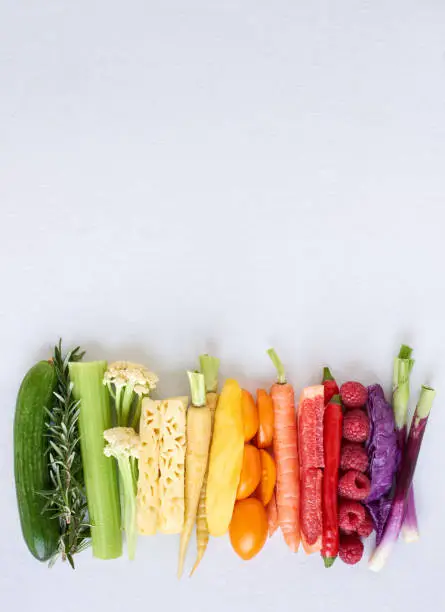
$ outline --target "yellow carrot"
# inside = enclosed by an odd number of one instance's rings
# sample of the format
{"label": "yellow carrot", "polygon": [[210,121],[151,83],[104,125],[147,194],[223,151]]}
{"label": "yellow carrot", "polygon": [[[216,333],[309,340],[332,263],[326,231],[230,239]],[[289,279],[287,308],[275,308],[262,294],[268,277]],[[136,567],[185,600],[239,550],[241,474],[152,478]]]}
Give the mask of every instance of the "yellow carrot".
{"label": "yellow carrot", "polygon": [[243,462],[244,440],[244,433],[241,402],[242,393],[239,384],[234,379],[228,379],[225,384],[220,395],[215,415],[214,432],[210,452],[206,500],[207,522],[210,535],[218,537],[224,535],[228,530],[232,515]]}
{"label": "yellow carrot", "polygon": [[184,525],[181,533],[178,572],[178,579],[182,574],[185,557],[189,540],[196,518],[200,495],[207,467],[211,432],[211,416],[210,411],[206,404],[206,397],[204,376],[198,372],[188,372],[191,390],[192,404],[187,413],[187,445],[185,463],[185,516]]}

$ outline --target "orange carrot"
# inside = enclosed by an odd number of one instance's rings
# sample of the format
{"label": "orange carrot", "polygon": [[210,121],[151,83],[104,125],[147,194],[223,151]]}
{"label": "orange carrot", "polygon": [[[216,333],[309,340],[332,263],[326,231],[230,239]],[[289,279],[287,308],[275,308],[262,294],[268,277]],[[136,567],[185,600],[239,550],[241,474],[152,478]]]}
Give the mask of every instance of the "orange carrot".
{"label": "orange carrot", "polygon": [[270,349],[268,353],[276,367],[278,376],[277,381],[271,388],[271,393],[274,409],[274,426],[273,447],[277,468],[276,500],[278,515],[278,522],[286,542],[293,552],[297,552],[300,544],[300,516],[299,466],[297,440],[297,428],[295,410],[294,391],[292,386],[287,383],[283,365],[274,350]]}
{"label": "orange carrot", "polygon": [[268,526],[269,536],[270,538],[274,534],[278,527],[278,517],[275,490],[270,501],[266,508],[267,517],[268,521]]}

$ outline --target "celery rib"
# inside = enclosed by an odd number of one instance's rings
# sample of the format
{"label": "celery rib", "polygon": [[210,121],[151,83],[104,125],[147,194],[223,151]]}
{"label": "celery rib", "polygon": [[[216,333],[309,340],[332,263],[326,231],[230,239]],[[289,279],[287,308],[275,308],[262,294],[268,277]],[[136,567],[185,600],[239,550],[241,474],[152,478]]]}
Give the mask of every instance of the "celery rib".
{"label": "celery rib", "polygon": [[90,524],[91,524],[92,550],[95,557],[103,559],[112,559],[122,555],[122,537],[120,525],[120,513],[116,466],[114,461],[110,461],[104,454],[104,441],[103,432],[112,426],[109,394],[102,381],[108,364],[104,361],[71,363],[69,366],[70,376],[73,383],[73,395],[80,403],[79,428]]}

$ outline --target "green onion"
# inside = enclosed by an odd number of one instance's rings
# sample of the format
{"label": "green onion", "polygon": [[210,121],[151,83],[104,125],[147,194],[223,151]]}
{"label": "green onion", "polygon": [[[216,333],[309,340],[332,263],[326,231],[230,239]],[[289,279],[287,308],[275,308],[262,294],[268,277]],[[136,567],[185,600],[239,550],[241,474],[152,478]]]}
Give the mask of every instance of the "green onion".
{"label": "green onion", "polygon": [[110,461],[104,454],[104,430],[111,428],[111,412],[108,392],[102,381],[108,365],[105,361],[70,363],[69,367],[70,377],[74,385],[73,392],[75,399],[80,401],[79,427],[81,443],[81,449],[91,529],[93,556],[104,559],[116,558],[122,555],[122,537],[120,525],[120,513],[116,466],[114,461]]}
{"label": "green onion", "polygon": [[[412,358],[412,348],[406,345],[402,345],[400,349],[399,354],[394,360],[393,379],[393,406],[398,442],[398,446],[402,460],[406,445],[408,416],[408,407],[410,395],[410,375],[415,362]],[[418,525],[413,486],[411,486],[408,494],[405,513],[402,530],[402,535],[405,541],[410,542],[416,541],[419,537]]]}
{"label": "green onion", "polygon": [[410,374],[415,362],[411,357],[412,353],[412,349],[406,345],[402,345],[398,356],[394,359],[393,382],[393,408],[397,430],[407,427],[408,405],[410,394]]}

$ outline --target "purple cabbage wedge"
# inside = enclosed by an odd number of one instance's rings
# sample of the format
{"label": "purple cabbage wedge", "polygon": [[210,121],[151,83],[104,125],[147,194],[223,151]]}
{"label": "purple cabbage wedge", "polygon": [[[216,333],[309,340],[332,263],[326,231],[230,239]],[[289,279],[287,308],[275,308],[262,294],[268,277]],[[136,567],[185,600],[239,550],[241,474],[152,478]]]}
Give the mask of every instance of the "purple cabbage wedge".
{"label": "purple cabbage wedge", "polygon": [[382,536],[384,527],[391,507],[391,500],[390,496],[394,478],[399,462],[400,457],[393,410],[391,406],[385,399],[382,387],[376,384],[368,387],[368,394],[367,409],[370,421],[370,433],[367,444],[370,465],[369,472],[371,483],[371,489],[365,504],[371,515],[376,532],[376,543],[379,544]]}
{"label": "purple cabbage wedge", "polygon": [[376,545],[378,545],[382,538],[384,529],[392,504],[392,499],[389,493],[379,499],[365,504],[371,516],[376,532]]}
{"label": "purple cabbage wedge", "polygon": [[411,487],[414,474],[425,430],[435,395],[435,391],[430,387],[422,386],[419,400],[413,418],[400,469],[397,476],[397,481],[392,506],[386,523],[381,541],[374,551],[369,562],[370,570],[379,571],[385,564],[399,535],[404,519],[409,491]]}
{"label": "purple cabbage wedge", "polygon": [[369,470],[371,482],[370,494],[366,500],[367,503],[377,501],[390,491],[398,464],[399,456],[393,408],[385,399],[382,387],[377,384],[368,387],[368,394],[367,409],[370,421],[370,433],[367,444],[368,455],[370,462]]}

